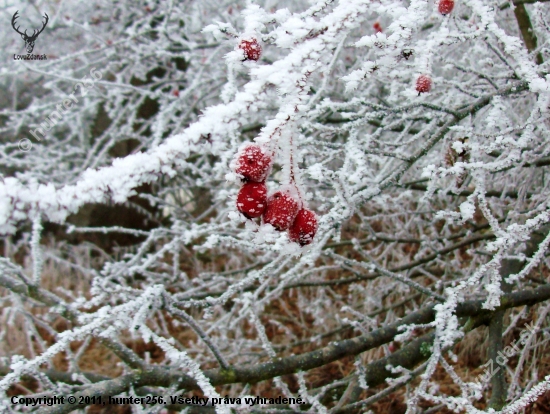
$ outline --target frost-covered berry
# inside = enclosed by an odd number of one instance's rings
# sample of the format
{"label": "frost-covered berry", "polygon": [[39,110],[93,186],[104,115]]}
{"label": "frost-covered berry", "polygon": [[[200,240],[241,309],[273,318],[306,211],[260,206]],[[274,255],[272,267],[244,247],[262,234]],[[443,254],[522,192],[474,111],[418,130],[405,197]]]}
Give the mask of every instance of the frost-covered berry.
{"label": "frost-covered berry", "polygon": [[272,157],[268,152],[258,145],[254,144],[250,144],[243,148],[238,157],[236,164],[236,173],[240,175],[247,180],[257,182],[262,182],[266,179],[270,169],[272,161]]}
{"label": "frost-covered berry", "polygon": [[315,213],[306,209],[301,209],[298,213],[293,223],[289,229],[289,237],[291,241],[296,242],[303,246],[311,243],[317,231],[318,225],[317,217]]}
{"label": "frost-covered berry", "polygon": [[443,15],[447,15],[448,14],[453,10],[454,6],[454,0],[440,0],[438,7],[439,12]]}
{"label": "frost-covered berry", "polygon": [[286,192],[281,191],[277,191],[267,200],[267,207],[263,217],[264,222],[270,224],[278,230],[281,231],[288,229],[295,219],[299,209],[299,204],[291,195]]}
{"label": "frost-covered berry", "polygon": [[255,38],[251,38],[249,39],[245,39],[241,40],[238,47],[242,50],[244,54],[245,60],[249,60],[258,61],[261,55],[262,50],[261,46]]}
{"label": "frost-covered berry", "polygon": [[379,22],[375,22],[373,25],[373,29],[375,30],[375,33],[381,33],[382,31],[382,27]]}
{"label": "frost-covered berry", "polygon": [[432,86],[432,81],[430,77],[426,75],[420,75],[417,80],[416,83],[416,90],[419,94],[420,96],[420,93],[426,93],[430,91]]}
{"label": "frost-covered berry", "polygon": [[246,182],[242,187],[237,196],[237,208],[246,218],[253,218],[260,217],[264,212],[267,206],[267,189],[264,183]]}

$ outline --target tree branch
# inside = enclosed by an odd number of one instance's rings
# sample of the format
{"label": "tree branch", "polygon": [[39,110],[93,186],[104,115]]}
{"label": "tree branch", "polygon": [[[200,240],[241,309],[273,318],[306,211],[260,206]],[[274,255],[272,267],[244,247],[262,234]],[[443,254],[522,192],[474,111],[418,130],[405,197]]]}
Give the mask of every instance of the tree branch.
{"label": "tree branch", "polygon": [[[535,34],[524,2],[514,2],[514,14],[518,23],[519,28],[527,50],[531,53],[537,49],[537,38]],[[541,65],[544,61],[540,52],[536,54],[536,64]]]}
{"label": "tree branch", "polygon": [[[398,327],[413,324],[425,324],[431,322],[435,316],[434,304],[412,313],[400,320],[365,335],[336,342],[317,350],[250,366],[234,367],[228,370],[218,369],[205,370],[204,374],[213,386],[236,383],[253,383],[319,367],[342,358],[358,354],[390,342],[400,331]],[[100,387],[82,391],[88,395],[97,395],[101,391],[105,395],[115,395],[125,390],[123,385],[136,387],[151,386],[169,387],[177,384],[178,389],[194,390],[200,388],[195,380],[178,369],[158,366],[148,366],[143,371],[102,382]],[[487,323],[491,317],[496,312],[518,306],[531,305],[550,299],[550,283],[531,290],[525,290],[501,296],[501,305],[492,312],[482,308],[485,300],[474,300],[461,303],[456,307],[456,316],[461,317],[472,317],[471,321],[464,329],[469,330],[481,323]],[[373,386],[377,385],[390,376],[385,367],[388,363],[409,368],[424,360],[423,350],[433,342],[434,334],[431,333],[415,340],[392,355],[369,364],[367,383]],[[38,410],[40,414],[57,414],[66,413],[62,407],[56,407],[59,411],[50,411]],[[120,390],[115,393],[111,390]],[[110,386],[112,380],[114,385]]]}

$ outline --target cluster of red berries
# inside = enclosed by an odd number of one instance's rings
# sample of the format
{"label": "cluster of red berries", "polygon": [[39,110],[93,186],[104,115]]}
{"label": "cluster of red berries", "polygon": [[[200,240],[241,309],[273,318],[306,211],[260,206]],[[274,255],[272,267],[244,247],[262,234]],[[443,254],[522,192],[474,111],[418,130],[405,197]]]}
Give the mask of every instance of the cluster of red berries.
{"label": "cluster of red berries", "polygon": [[373,28],[375,31],[375,33],[381,33],[383,32],[381,24],[377,21],[373,24]]}
{"label": "cluster of red berries", "polygon": [[280,189],[268,197],[268,193],[265,181],[271,169],[272,163],[272,156],[263,148],[255,144],[249,144],[243,148],[237,157],[235,172],[243,179],[244,183],[237,196],[237,209],[246,217],[250,219],[262,217],[264,223],[270,224],[278,231],[288,230],[289,239],[303,246],[312,243],[318,227],[317,217],[315,213],[302,207],[302,202],[289,191],[284,189]]}

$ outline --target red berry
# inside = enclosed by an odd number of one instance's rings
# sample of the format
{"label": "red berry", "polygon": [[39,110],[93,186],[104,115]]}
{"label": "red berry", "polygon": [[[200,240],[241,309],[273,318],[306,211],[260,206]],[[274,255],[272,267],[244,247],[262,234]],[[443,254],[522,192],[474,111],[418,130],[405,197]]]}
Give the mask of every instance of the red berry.
{"label": "red berry", "polygon": [[373,25],[373,27],[375,31],[375,33],[381,33],[382,31],[382,27],[379,22],[375,22]]}
{"label": "red berry", "polygon": [[247,180],[257,182],[264,182],[270,170],[272,159],[271,157],[267,152],[258,145],[250,144],[245,147],[241,152],[238,157],[236,165],[236,172]]}
{"label": "red berry", "polygon": [[454,0],[440,0],[438,7],[439,12],[444,15],[448,14],[453,10],[454,6]]}
{"label": "red berry", "polygon": [[179,91],[180,90],[176,89],[172,91],[172,95],[176,97],[179,97]]}
{"label": "red berry", "polygon": [[291,241],[297,242],[302,246],[309,244],[312,242],[315,235],[318,227],[318,223],[316,214],[309,210],[305,209],[301,209],[298,213],[294,221],[289,230],[289,237]]}
{"label": "red berry", "polygon": [[430,77],[426,75],[420,75],[417,80],[416,83],[416,90],[419,94],[420,96],[420,93],[426,93],[430,91],[432,86],[432,81]]}
{"label": "red berry", "polygon": [[280,231],[288,229],[295,219],[299,209],[298,203],[289,193],[278,191],[268,198],[267,207],[263,217],[265,223],[271,224],[275,228]]}
{"label": "red berry", "polygon": [[243,60],[249,60],[258,61],[261,55],[262,50],[261,46],[255,38],[245,39],[241,40],[239,44],[239,49],[243,50],[245,59]]}
{"label": "red berry", "polygon": [[264,212],[267,206],[267,189],[264,183],[246,182],[242,187],[237,196],[237,208],[246,218],[253,218],[260,217]]}

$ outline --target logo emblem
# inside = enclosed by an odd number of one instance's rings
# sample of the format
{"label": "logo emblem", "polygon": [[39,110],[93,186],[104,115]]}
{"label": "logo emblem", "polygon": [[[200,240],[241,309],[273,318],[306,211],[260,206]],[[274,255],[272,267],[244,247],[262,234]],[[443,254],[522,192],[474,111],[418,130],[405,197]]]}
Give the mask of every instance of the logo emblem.
{"label": "logo emblem", "polygon": [[12,18],[12,26],[15,31],[20,34],[25,43],[26,49],[29,54],[33,52],[35,42],[39,35],[44,29],[48,23],[49,19],[48,14],[44,13],[45,20],[41,29],[39,30],[34,29],[31,36],[27,35],[27,30],[24,32],[19,31],[19,26],[15,26],[19,11],[16,11]]}

